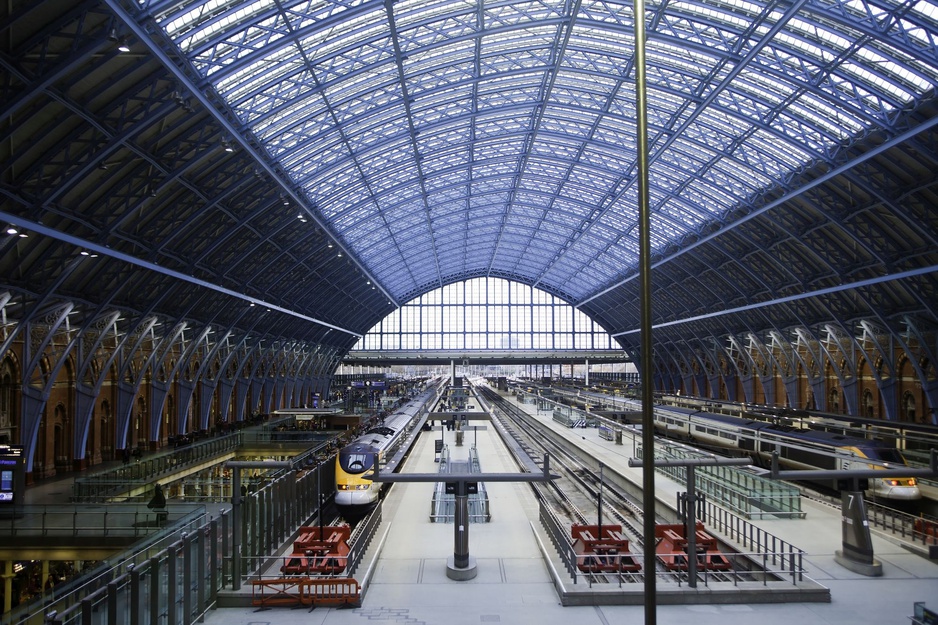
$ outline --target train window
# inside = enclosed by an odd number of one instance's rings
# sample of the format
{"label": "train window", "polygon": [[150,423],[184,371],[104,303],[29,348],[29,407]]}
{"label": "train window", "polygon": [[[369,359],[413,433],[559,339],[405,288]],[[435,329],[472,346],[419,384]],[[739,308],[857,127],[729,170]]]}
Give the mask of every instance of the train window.
{"label": "train window", "polygon": [[345,452],[340,454],[340,463],[343,469],[349,473],[361,473],[372,468],[374,455],[370,453],[354,452]]}
{"label": "train window", "polygon": [[897,449],[889,448],[876,448],[874,457],[885,462],[901,464],[905,464],[905,460]]}

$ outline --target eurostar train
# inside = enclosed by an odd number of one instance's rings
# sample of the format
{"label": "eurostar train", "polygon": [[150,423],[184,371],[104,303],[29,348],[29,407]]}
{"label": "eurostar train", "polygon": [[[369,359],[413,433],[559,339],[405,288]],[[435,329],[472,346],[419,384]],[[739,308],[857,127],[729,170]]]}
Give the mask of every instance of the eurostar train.
{"label": "eurostar train", "polygon": [[408,426],[425,403],[426,396],[422,395],[402,406],[393,414],[387,417],[382,425],[368,430],[340,450],[336,457],[336,485],[335,504],[338,511],[346,520],[355,521],[366,515],[378,502],[382,485],[371,480],[364,479],[364,475],[372,472],[374,467],[395,450],[410,429]]}
{"label": "eurostar train", "polygon": [[[654,413],[656,431],[668,437],[692,441],[704,446],[740,450],[765,464],[770,462],[773,451],[778,450],[780,464],[789,469],[821,469],[832,470],[900,468],[908,465],[898,450],[879,441],[843,435],[839,433],[796,428],[731,416],[675,407],[656,407]],[[910,478],[869,479],[869,491],[875,498],[895,500],[918,500],[923,496],[914,477]]]}

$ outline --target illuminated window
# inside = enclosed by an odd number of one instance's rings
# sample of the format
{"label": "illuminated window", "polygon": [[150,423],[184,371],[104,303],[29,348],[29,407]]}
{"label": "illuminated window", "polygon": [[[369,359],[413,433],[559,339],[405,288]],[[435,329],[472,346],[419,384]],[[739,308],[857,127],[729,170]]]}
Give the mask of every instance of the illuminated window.
{"label": "illuminated window", "polygon": [[352,350],[514,350],[518,349],[569,350],[621,350],[607,333],[584,314],[558,298],[527,285],[496,278],[477,278],[449,285],[416,298],[390,314],[363,337]]}

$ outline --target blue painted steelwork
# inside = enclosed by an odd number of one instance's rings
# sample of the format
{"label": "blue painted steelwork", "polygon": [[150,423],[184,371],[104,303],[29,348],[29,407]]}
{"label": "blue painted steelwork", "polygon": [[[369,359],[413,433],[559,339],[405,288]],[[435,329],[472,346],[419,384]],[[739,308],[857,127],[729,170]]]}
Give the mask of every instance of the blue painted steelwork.
{"label": "blue painted steelwork", "polygon": [[[438,0],[281,2],[82,0],[65,10],[44,0],[32,0],[0,11],[5,34],[0,213],[16,233],[0,238],[1,355],[33,330],[52,348],[18,375],[26,386],[48,388],[39,361],[60,372],[75,346],[100,344],[98,328],[109,327],[130,355],[138,353],[146,332],[184,352],[197,336],[248,371],[251,352],[310,367],[320,389],[358,336],[415,296],[473,277],[497,277],[522,282],[570,302],[615,337],[633,360],[639,359],[638,318],[633,22],[630,2],[554,1],[463,3]],[[934,328],[938,320],[938,132],[936,2],[802,0],[792,4],[691,0],[648,4],[648,72],[656,388],[826,409],[934,422],[938,393]],[[122,357],[124,376],[134,388],[146,369]],[[42,394],[24,401],[30,414],[41,414]],[[96,370],[95,355],[81,354],[80,371]],[[119,420],[124,431],[131,408],[122,400]],[[165,357],[169,375],[185,360]]]}
{"label": "blue painted steelwork", "polygon": [[[144,5],[145,15],[154,18],[196,74],[224,99],[225,105],[356,256],[399,302],[466,276],[493,275],[526,282],[574,302],[586,302],[636,270],[634,183],[631,12],[628,4],[588,2],[507,3],[485,6],[444,2],[303,3],[299,5],[214,1]],[[649,11],[652,27],[648,40],[652,208],[656,216],[652,245],[663,252],[719,231],[756,210],[760,194],[820,162],[836,162],[843,148],[874,132],[896,133],[916,128],[899,114],[929,95],[938,75],[930,14],[920,5],[832,4],[802,0],[780,11],[777,6],[727,1],[654,5]]]}

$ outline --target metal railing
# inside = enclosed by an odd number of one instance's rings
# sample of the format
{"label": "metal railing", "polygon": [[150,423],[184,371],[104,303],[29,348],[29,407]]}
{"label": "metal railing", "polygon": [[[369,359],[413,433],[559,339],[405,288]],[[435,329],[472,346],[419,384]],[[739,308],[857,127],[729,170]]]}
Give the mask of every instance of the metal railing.
{"label": "metal railing", "polygon": [[[770,517],[789,518],[804,518],[805,514],[801,507],[801,492],[790,485],[762,477],[742,467],[718,466],[697,467],[695,474],[696,490],[711,496],[723,506],[750,519]],[[656,458],[675,459],[710,457],[710,455],[678,442],[659,439],[655,447]],[[661,472],[680,484],[686,484],[687,467],[656,467],[656,471]],[[642,458],[642,447],[637,447],[636,456]]]}
{"label": "metal railing", "polygon": [[373,538],[383,518],[383,500],[379,500],[378,504],[374,511],[368,517],[365,523],[356,528],[354,538],[352,542],[348,556],[346,567],[346,575],[350,577],[355,574],[361,561]]}
{"label": "metal railing", "polygon": [[[706,585],[713,581],[738,583],[759,581],[764,585],[790,577],[793,585],[804,580],[804,552],[735,515],[711,506],[715,510],[724,514],[707,515],[708,526],[717,530],[748,548],[744,551],[718,552],[730,565],[728,569],[720,571],[698,570],[698,578]],[[539,506],[539,518],[552,543],[556,549],[565,568],[575,584],[581,576],[585,578],[590,588],[596,576],[579,570],[575,549],[568,537],[568,531],[542,501]],[[623,572],[602,574],[605,584],[611,576],[616,578],[619,585],[637,582],[646,570],[642,554],[619,554],[611,558],[628,558],[643,565],[642,569],[634,573]],[[686,571],[659,571],[655,574],[674,578],[673,582],[680,586],[688,580]]]}
{"label": "metal railing", "polygon": [[578,570],[576,566],[576,556],[567,534],[567,529],[560,522],[554,513],[543,501],[539,501],[539,519],[541,523],[558,553],[565,568],[575,584],[577,583],[578,574]]}
{"label": "metal railing", "polygon": [[115,504],[104,507],[100,506],[91,507],[84,505],[19,505],[11,516],[0,517],[0,534],[6,537],[21,539],[28,537],[85,537],[93,539],[120,538],[135,538],[162,532],[168,526],[189,522],[204,513],[204,507],[197,504],[174,504],[161,513],[137,504]]}
{"label": "metal railing", "polygon": [[928,549],[938,553],[938,518],[926,514],[914,515],[896,510],[867,500],[866,504],[868,520],[872,526],[880,528],[914,544],[919,544]]}
{"label": "metal railing", "polygon": [[[154,558],[161,559],[166,552],[184,536],[202,531],[212,523],[228,526],[226,513],[213,520],[202,513],[193,511],[188,515],[173,520],[157,532],[139,541],[130,549],[101,562],[94,570],[68,582],[54,586],[42,595],[3,616],[2,623],[13,625],[44,625],[49,622],[72,623],[86,625],[99,622],[117,623],[122,622],[144,625],[147,621],[139,620],[124,620],[92,621],[91,617],[102,604],[107,607],[102,614],[109,615],[111,611],[110,603],[103,601],[108,595],[120,592],[133,571],[139,574],[147,569]],[[146,588],[138,596],[139,601],[145,601],[147,593]]]}
{"label": "metal railing", "polygon": [[[240,527],[235,529],[232,510],[224,509],[217,516],[209,517],[202,506],[169,503],[169,523],[151,536],[142,536],[131,549],[104,562],[95,571],[46,592],[34,602],[20,607],[3,617],[3,625],[90,625],[124,623],[135,625],[190,625],[202,620],[204,614],[216,604],[219,591],[239,589],[248,579],[255,578],[278,560],[275,550],[321,511],[321,504],[334,493],[334,462],[324,462],[314,466],[306,465],[303,472],[282,471],[275,475],[259,476],[255,489],[244,496],[239,507]],[[140,520],[139,531],[149,530],[157,512],[143,513],[140,505],[132,509],[151,516],[133,521],[129,509],[124,523],[115,523],[120,514],[110,505],[97,511],[97,520],[76,516],[74,511],[61,512],[54,524],[52,510],[45,510],[46,521],[38,523],[39,532],[57,527],[73,536],[108,528],[109,533],[122,526],[126,532]],[[350,571],[357,567],[380,520],[380,507],[367,528],[360,528],[349,561]],[[134,476],[144,477],[143,470],[160,471],[165,458],[156,455],[128,466]],[[108,481],[100,476],[97,481],[86,479],[89,491],[101,493]],[[231,437],[226,436],[204,441],[209,445]],[[188,512],[177,516],[183,505]],[[71,524],[64,522],[72,514]]]}
{"label": "metal railing", "polygon": [[75,478],[72,497],[73,502],[98,503],[118,498],[137,495],[161,476],[170,475],[187,466],[200,464],[227,454],[232,454],[242,444],[242,433],[240,432],[202,441],[180,448],[130,461],[126,464],[94,474]]}
{"label": "metal railing", "polygon": [[764,558],[766,563],[778,568],[779,573],[792,578],[792,583],[796,584],[803,580],[803,568],[804,552],[798,548],[727,510],[706,501],[703,521],[708,528],[739,544],[744,548]]}
{"label": "metal railing", "polygon": [[[447,523],[454,522],[455,516],[455,494],[446,492],[446,476],[449,472],[450,464],[449,449],[447,445],[441,454],[438,471],[441,481],[436,483],[434,488],[431,502],[430,519],[431,523]],[[484,482],[479,481],[477,485],[477,493],[470,493],[467,500],[469,523],[488,523],[491,519],[491,515],[487,493]],[[481,473],[480,462],[475,448],[469,449],[468,473]]]}

